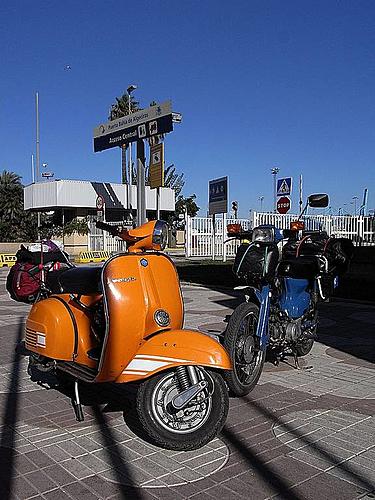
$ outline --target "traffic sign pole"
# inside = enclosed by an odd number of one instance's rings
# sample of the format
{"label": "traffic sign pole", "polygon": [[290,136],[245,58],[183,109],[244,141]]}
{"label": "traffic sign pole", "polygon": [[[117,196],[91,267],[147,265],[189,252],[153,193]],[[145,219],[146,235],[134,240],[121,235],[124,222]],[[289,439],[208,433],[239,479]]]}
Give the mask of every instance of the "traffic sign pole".
{"label": "traffic sign pole", "polygon": [[146,221],[146,215],[145,192],[145,154],[144,141],[140,139],[137,143],[137,226],[144,224]]}

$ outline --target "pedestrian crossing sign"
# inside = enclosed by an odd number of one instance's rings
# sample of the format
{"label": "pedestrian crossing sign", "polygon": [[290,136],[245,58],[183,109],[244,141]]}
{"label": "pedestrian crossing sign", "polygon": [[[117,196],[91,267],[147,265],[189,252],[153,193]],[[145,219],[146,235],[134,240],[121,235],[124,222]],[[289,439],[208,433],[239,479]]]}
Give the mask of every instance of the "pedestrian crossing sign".
{"label": "pedestrian crossing sign", "polygon": [[287,178],[277,179],[277,196],[288,196],[291,194],[292,184],[292,178],[291,177]]}

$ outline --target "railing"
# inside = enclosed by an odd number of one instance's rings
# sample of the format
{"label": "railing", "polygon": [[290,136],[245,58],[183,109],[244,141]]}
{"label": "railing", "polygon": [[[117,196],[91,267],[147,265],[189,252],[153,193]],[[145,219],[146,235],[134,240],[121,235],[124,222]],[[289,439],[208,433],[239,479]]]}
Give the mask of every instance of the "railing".
{"label": "railing", "polygon": [[[291,214],[281,214],[252,212],[252,220],[244,219],[228,219],[224,216],[215,216],[215,231],[213,231],[213,218],[187,217],[185,227],[185,257],[194,257],[219,258],[224,260],[235,256],[239,241],[227,241],[227,223],[240,222],[244,230],[263,224],[271,224],[283,229],[290,228],[290,222],[297,219],[299,215]],[[350,238],[355,245],[371,246],[375,244],[375,218],[367,216],[341,216],[319,215],[307,215],[303,217],[307,229],[324,229],[330,236]],[[91,251],[103,250],[114,253],[126,250],[125,242],[97,228],[93,222],[89,222],[88,246]]]}
{"label": "railing", "polygon": [[225,261],[227,257],[234,257],[238,246],[240,242],[233,240],[228,242],[227,231],[227,224],[236,222],[240,223],[245,230],[250,228],[250,221],[246,219],[228,219],[224,216],[215,216],[215,227],[212,218],[195,217],[193,218],[187,216],[185,228],[185,253],[186,257],[209,257],[213,259],[220,257]]}
{"label": "railing", "polygon": [[[234,257],[239,244],[238,240],[225,243],[227,236],[226,227],[228,223],[239,222],[245,230],[264,224],[271,224],[282,229],[289,229],[291,221],[298,219],[298,214],[281,214],[252,212],[252,220],[242,219],[228,219],[224,216],[215,216],[215,235],[213,229],[213,218],[187,217],[185,228],[185,257],[221,258],[225,261],[227,257]],[[341,216],[319,215],[307,215],[303,217],[307,229],[315,230],[320,229],[325,230],[329,236],[350,238],[355,245],[371,246],[375,244],[375,218],[366,216]]]}
{"label": "railing", "polygon": [[[351,239],[354,244],[366,246],[375,245],[375,218],[368,216],[342,216],[320,215],[305,215],[303,220],[307,229],[322,229],[326,231],[329,236],[344,237]],[[297,219],[299,215],[287,214],[261,213],[253,212],[252,223],[252,227],[262,224],[271,224],[283,229],[290,228],[290,222]]]}
{"label": "railing", "polygon": [[[93,221],[89,221],[88,249],[90,251],[107,251],[111,253],[116,253],[121,252],[126,250],[126,246],[125,242],[121,239],[116,237],[111,236],[108,232],[98,229]],[[112,223],[108,222],[108,224],[114,225],[118,225],[120,223]]]}

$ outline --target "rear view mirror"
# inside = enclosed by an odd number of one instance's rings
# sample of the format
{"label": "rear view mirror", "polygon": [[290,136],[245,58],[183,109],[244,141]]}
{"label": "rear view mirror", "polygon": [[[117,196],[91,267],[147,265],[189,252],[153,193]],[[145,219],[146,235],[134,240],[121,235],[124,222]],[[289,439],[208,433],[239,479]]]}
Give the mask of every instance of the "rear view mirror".
{"label": "rear view mirror", "polygon": [[309,206],[313,208],[325,208],[328,206],[329,202],[329,198],[327,194],[313,194],[308,197],[308,206]]}

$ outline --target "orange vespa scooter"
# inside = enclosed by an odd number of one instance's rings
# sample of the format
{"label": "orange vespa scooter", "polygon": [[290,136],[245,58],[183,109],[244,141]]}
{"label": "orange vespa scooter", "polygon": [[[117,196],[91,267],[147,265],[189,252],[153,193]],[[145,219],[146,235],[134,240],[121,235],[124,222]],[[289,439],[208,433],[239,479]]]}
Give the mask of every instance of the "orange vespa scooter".
{"label": "orange vespa scooter", "polygon": [[102,267],[73,267],[61,273],[58,279],[59,293],[50,294],[33,305],[26,322],[25,346],[29,357],[29,373],[34,381],[50,372],[54,375],[64,372],[73,377],[75,384],[73,404],[77,420],[84,420],[79,397],[79,383],[137,383],[136,412],[142,429],[156,445],[175,450],[192,450],[202,446],[214,438],[224,425],[229,407],[227,387],[220,374],[233,367],[225,349],[213,339],[196,331],[183,330],[183,304],[179,282],[174,264],[168,256],[162,253],[167,240],[167,225],[161,221],[152,221],[132,230],[118,229],[103,223],[96,224],[127,241],[128,251],[111,257]]}

